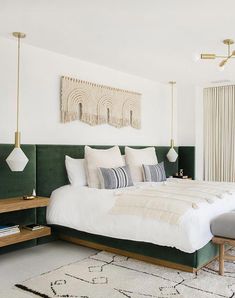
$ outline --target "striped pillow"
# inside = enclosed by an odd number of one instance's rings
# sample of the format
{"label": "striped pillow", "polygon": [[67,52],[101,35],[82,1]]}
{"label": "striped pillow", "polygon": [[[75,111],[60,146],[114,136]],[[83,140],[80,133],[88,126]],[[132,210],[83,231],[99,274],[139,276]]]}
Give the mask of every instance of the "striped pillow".
{"label": "striped pillow", "polygon": [[166,175],[164,166],[164,162],[162,162],[155,165],[143,165],[144,181],[147,182],[158,182],[165,181],[166,179]]}
{"label": "striped pillow", "polygon": [[129,166],[122,166],[124,167],[110,168],[99,168],[99,172],[100,182],[101,188],[108,189],[113,189],[126,187],[131,186],[133,186],[133,182],[131,176]]}

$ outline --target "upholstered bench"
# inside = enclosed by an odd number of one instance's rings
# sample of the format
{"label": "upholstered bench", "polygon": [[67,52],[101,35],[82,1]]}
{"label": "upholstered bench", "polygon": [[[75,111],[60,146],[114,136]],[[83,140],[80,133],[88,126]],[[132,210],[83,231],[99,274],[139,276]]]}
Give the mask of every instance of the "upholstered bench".
{"label": "upholstered bench", "polygon": [[225,254],[225,244],[227,244],[235,247],[235,211],[225,213],[215,218],[211,223],[211,231],[214,236],[212,240],[213,242],[214,243],[219,245],[219,274],[222,275],[224,274],[224,260],[230,260],[235,261],[235,256],[233,256]]}

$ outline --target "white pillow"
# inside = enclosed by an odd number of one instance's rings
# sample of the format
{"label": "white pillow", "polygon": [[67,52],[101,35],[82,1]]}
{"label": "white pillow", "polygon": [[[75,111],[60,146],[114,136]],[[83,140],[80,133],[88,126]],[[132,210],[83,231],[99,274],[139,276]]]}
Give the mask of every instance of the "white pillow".
{"label": "white pillow", "polygon": [[158,163],[158,162],[154,147],[150,147],[142,149],[134,149],[129,147],[125,147],[125,152],[126,164],[129,165],[133,182],[139,182],[144,181],[143,173],[142,169],[142,165],[153,165]]}
{"label": "white pillow", "polygon": [[88,147],[90,146],[85,146],[85,161],[87,174],[88,186],[94,188],[98,188],[100,187],[100,183],[98,173],[98,168],[102,167],[104,168],[108,168],[124,166],[124,162],[122,157],[118,146],[115,146],[109,149],[95,149]]}
{"label": "white pillow", "polygon": [[76,186],[86,186],[87,184],[86,174],[85,167],[85,159],[75,159],[70,157],[66,155],[65,158],[65,164],[69,181],[71,185]]}

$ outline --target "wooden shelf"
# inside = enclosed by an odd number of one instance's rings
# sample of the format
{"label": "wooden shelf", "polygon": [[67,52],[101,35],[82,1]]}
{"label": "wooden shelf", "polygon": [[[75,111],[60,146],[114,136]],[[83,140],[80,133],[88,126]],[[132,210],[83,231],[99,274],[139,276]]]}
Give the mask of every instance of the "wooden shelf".
{"label": "wooden shelf", "polygon": [[49,202],[49,198],[41,197],[36,197],[35,199],[31,200],[25,200],[21,197],[17,197],[15,198],[11,198],[0,200],[0,213],[4,213],[9,212],[22,210],[29,209],[33,208],[44,207],[48,206]]}
{"label": "wooden shelf", "polygon": [[9,245],[19,243],[21,242],[30,240],[46,236],[49,236],[51,233],[51,228],[46,226],[41,229],[33,231],[28,230],[23,228],[24,229],[21,229],[20,233],[17,233],[12,235],[1,237],[0,238],[0,247],[4,247]]}

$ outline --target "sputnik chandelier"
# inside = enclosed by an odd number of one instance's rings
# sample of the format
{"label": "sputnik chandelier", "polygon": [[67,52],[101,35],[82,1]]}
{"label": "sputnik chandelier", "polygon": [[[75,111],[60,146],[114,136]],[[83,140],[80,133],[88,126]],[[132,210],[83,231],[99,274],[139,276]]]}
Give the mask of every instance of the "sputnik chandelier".
{"label": "sputnik chandelier", "polygon": [[232,39],[227,39],[223,40],[223,42],[227,47],[227,55],[219,55],[208,53],[202,53],[200,56],[201,59],[214,59],[218,58],[223,60],[219,63],[219,67],[223,69],[225,65],[231,58],[235,58],[235,50],[231,51],[231,45],[235,43],[234,42]]}

